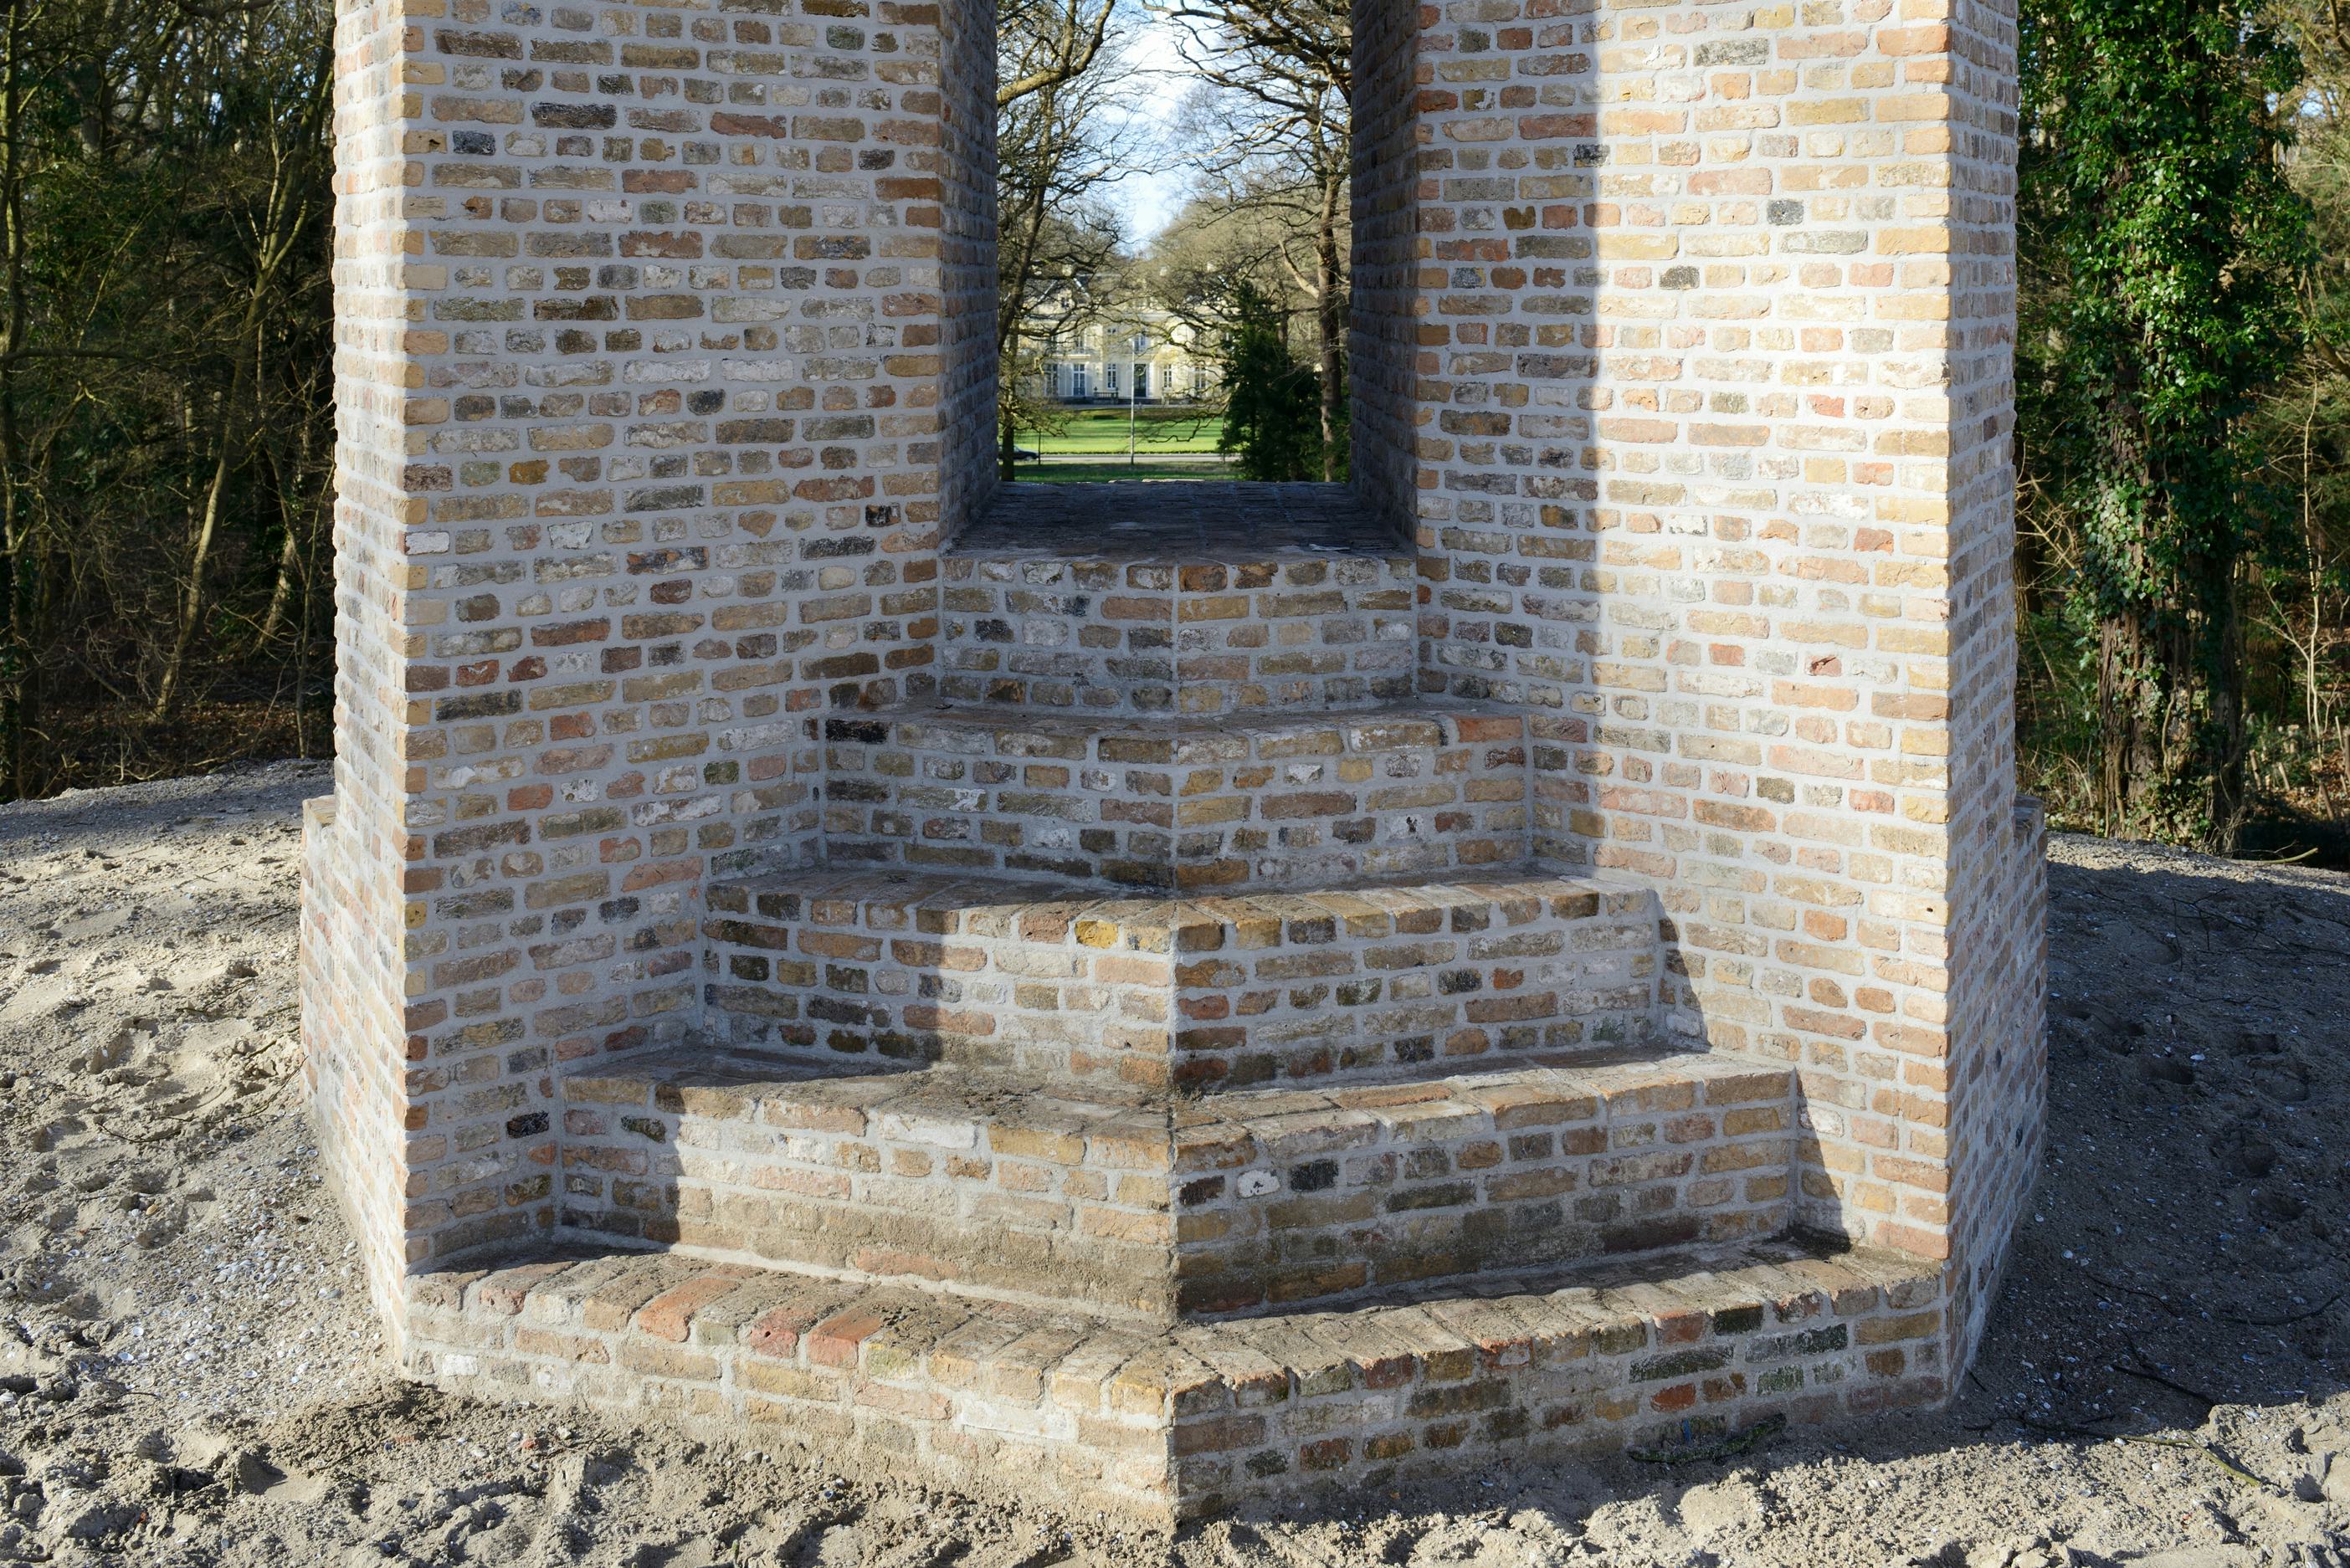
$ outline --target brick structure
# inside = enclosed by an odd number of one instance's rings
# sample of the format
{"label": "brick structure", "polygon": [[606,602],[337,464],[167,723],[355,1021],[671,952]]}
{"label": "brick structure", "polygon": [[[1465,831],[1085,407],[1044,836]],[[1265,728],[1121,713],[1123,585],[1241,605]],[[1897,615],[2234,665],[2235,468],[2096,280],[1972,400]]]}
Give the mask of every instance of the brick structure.
{"label": "brick structure", "polygon": [[488,5],[487,0],[345,0],[338,30],[338,776],[306,832],[305,1030],[320,1134],[405,1367],[446,1385],[735,1424],[1165,1519],[1440,1464],[1702,1439],[1775,1413],[1813,1420],[1946,1397],[1973,1345],[2037,1158],[2043,1099],[2040,823],[2012,779],[2009,449],[2014,21],[1993,3],[1358,6],[1354,486],[994,486],[991,12],[885,0]]}

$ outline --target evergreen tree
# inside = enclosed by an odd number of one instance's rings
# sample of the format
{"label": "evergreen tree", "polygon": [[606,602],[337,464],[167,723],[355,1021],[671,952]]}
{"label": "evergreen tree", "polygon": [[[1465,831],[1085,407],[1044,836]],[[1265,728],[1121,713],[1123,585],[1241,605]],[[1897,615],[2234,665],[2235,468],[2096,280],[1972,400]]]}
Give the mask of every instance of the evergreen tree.
{"label": "evergreen tree", "polygon": [[1315,368],[1299,360],[1287,344],[1281,308],[1252,283],[1243,279],[1233,290],[1232,324],[1226,332],[1222,358],[1227,408],[1220,451],[1237,455],[1240,478],[1254,481],[1320,480],[1325,473],[1318,379]]}

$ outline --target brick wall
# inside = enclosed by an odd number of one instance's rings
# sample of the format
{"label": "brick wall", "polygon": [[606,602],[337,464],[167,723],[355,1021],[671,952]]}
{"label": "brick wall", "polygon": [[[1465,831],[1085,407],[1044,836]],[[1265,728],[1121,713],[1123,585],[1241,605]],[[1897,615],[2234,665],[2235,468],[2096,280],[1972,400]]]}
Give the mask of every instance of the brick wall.
{"label": "brick wall", "polygon": [[[983,156],[975,130],[943,149],[936,8],[856,0],[758,8],[641,4],[494,8],[484,0],[346,8],[340,38],[338,811],[313,861],[313,1051],[323,1085],[380,1083],[388,1059],[404,1065],[392,1271],[546,1229],[552,1220],[554,1074],[568,1063],[681,1038],[695,1012],[702,878],[805,858],[815,836],[813,715],[827,703],[889,702],[928,691],[941,493],[938,427],[942,386],[979,397],[968,333],[953,374],[941,334],[942,196],[953,186],[960,308],[983,286],[969,238],[984,215],[970,171]],[[392,1153],[368,1104],[343,1166],[372,1171]],[[400,1023],[352,1003],[359,1028],[326,1030],[344,990]]]}
{"label": "brick wall", "polygon": [[2016,14],[2012,0],[1961,0],[1949,8],[1950,183],[1950,612],[1949,863],[1951,880],[1947,1136],[1952,1281],[1949,1329],[1953,1366],[1971,1349],[1990,1309],[2008,1236],[2022,1211],[2040,1165],[2045,1109],[2044,822],[2036,804],[2014,797],[2015,605],[2013,593],[2012,340],[2015,283],[2013,151],[2018,121]]}
{"label": "brick wall", "polygon": [[941,691],[951,702],[1091,714],[1206,717],[1314,709],[1355,709],[1409,698],[1414,684],[1413,563],[1400,548],[1394,555],[1307,555],[1210,562],[1076,554],[960,552],[944,561]]}
{"label": "brick wall", "polygon": [[400,1320],[400,1278],[419,1259],[406,1234],[405,1214],[417,1188],[408,1104],[412,1066],[408,1012],[414,994],[403,952],[407,799],[416,774],[408,742],[405,605],[414,585],[403,542],[425,508],[411,492],[408,421],[412,353],[432,340],[420,318],[419,296],[442,279],[412,226],[401,119],[413,106],[406,57],[410,20],[397,3],[340,6],[336,36],[337,234],[334,261],[338,448],[335,528],[338,629],[336,795],[305,811],[302,942],[305,1055],[322,1150],[349,1210],[372,1293],[396,1332]]}
{"label": "brick wall", "polygon": [[919,8],[934,14],[942,36],[940,182],[941,209],[941,327],[945,359],[940,412],[940,535],[949,539],[982,510],[995,487],[994,415],[998,363],[995,337],[997,313],[994,70],[995,12],[988,5],[949,4],[907,8],[909,22]]}
{"label": "brick wall", "polygon": [[[1652,882],[1665,896],[1693,997],[1716,1047],[1795,1064],[1807,1112],[1798,1214],[1804,1222],[1941,1257],[1952,1248],[1948,1137],[1954,1083],[2003,1049],[2037,1050],[1992,981],[2008,945],[1950,940],[1967,929],[2034,941],[2039,912],[2003,881],[2013,864],[2006,449],[2012,287],[2012,21],[1981,6],[1954,34],[1945,5],[1849,0],[1802,6],[1610,5],[1577,17],[1505,4],[1446,9],[1423,26],[1421,553],[1425,686],[1527,706],[1537,735],[1537,840],[1559,861]],[[2002,1125],[2034,1114],[2006,1087]]]}

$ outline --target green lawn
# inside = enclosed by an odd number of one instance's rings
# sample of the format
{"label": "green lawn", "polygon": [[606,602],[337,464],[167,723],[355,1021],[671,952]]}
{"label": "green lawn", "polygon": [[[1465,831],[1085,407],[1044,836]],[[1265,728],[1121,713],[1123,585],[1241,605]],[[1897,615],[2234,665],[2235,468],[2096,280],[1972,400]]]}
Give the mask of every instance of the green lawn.
{"label": "green lawn", "polygon": [[1130,465],[1121,454],[1114,459],[1089,460],[1081,455],[1051,456],[1042,462],[1022,462],[1017,472],[1020,482],[1087,483],[1118,481],[1204,481],[1230,477],[1232,471],[1228,464],[1199,461],[1154,461],[1145,455]]}
{"label": "green lawn", "polygon": [[[1139,455],[1216,452],[1222,422],[1216,416],[1178,408],[1145,408],[1136,410],[1133,427],[1134,449]],[[1059,431],[1052,433],[1021,431],[1018,444],[1045,454],[1125,454],[1129,447],[1129,426],[1128,410],[1103,409],[1074,412]]]}

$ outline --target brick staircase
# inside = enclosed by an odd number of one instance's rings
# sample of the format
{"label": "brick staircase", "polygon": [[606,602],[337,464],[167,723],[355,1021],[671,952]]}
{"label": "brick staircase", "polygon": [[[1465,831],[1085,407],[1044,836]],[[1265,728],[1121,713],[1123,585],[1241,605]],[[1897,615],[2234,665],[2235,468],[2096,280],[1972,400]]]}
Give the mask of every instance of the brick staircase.
{"label": "brick staircase", "polygon": [[813,864],[705,888],[703,1033],[696,1045],[576,1064],[559,1080],[561,1232],[543,1255],[411,1281],[407,1355],[420,1376],[726,1424],[745,1422],[954,1480],[1021,1473],[1043,1494],[1165,1520],[1437,1464],[1518,1459],[1583,1446],[1703,1443],[1774,1412],[1807,1419],[1938,1397],[1939,1273],[1928,1261],[1826,1247],[1792,1234],[1800,1093],[1788,1064],[1712,1054],[1666,948],[1657,894],[1538,864],[1541,806],[1523,717],[1416,695],[1412,553],[1375,539],[1332,489],[1198,485],[1106,501],[1102,488],[1017,487],[943,560],[937,700],[822,720],[823,842]]}

